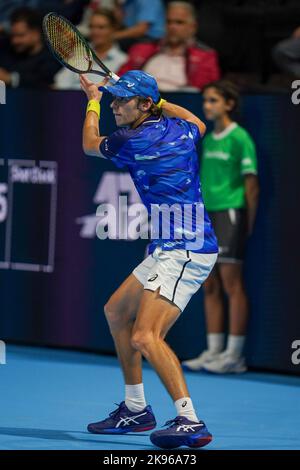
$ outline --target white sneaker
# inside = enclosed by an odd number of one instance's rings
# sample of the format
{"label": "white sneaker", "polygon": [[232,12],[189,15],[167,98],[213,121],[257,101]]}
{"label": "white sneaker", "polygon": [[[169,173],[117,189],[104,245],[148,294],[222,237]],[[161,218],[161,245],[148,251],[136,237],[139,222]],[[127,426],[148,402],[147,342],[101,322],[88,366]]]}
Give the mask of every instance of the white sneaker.
{"label": "white sneaker", "polygon": [[182,362],[183,369],[184,368],[193,371],[199,371],[203,369],[204,364],[209,363],[217,358],[221,354],[217,353],[214,353],[208,350],[205,350],[197,357],[193,359]]}
{"label": "white sneaker", "polygon": [[211,373],[221,374],[232,373],[242,373],[247,371],[247,367],[245,363],[245,357],[237,357],[225,351],[223,353],[219,354],[217,358],[212,361],[206,363],[203,367],[204,370]]}

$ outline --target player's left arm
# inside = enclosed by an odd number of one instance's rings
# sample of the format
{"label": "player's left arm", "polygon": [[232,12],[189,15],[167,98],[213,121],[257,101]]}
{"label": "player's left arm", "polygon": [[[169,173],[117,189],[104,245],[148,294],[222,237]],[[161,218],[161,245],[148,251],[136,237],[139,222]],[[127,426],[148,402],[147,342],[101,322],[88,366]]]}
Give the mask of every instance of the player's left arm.
{"label": "player's left arm", "polygon": [[203,134],[204,136],[206,130],[206,126],[203,121],[201,121],[198,117],[188,110],[180,106],[168,102],[164,100],[162,100],[162,102],[161,107],[164,114],[170,117],[176,117],[185,120],[194,124],[198,127],[201,136],[203,137]]}
{"label": "player's left arm", "polygon": [[248,233],[250,236],[253,230],[258,205],[259,195],[259,182],[257,174],[257,159],[255,143],[249,134],[244,130],[240,138],[240,157],[241,173],[244,178],[245,194],[248,223]]}
{"label": "player's left arm", "polygon": [[107,84],[108,80],[107,78],[102,82],[96,85],[88,79],[85,75],[80,75],[80,81],[81,87],[86,94],[89,101],[86,115],[83,127],[82,143],[84,152],[87,155],[105,158],[100,151],[100,143],[107,137],[100,135],[99,125],[100,111],[100,104],[103,93],[99,91],[98,86]]}
{"label": "player's left arm", "polygon": [[245,180],[245,195],[247,208],[248,222],[248,231],[249,235],[251,235],[253,228],[258,206],[260,188],[259,190],[259,183],[257,175],[253,174],[247,174],[244,176]]}

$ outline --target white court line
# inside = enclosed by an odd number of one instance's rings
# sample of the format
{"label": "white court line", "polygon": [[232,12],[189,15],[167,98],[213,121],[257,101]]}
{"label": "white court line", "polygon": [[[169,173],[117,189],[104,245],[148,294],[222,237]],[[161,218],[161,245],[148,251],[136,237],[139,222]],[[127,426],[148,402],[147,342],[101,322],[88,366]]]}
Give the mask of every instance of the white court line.
{"label": "white court line", "polygon": [[57,162],[53,161],[41,161],[43,160],[39,161],[40,168],[41,166],[45,166],[51,168],[57,168]]}
{"label": "white court line", "polygon": [[[19,270],[53,272],[54,268],[55,250],[56,219],[57,203],[57,171],[56,174],[56,183],[51,185],[50,208],[50,215],[48,247],[48,265],[40,264],[23,263],[17,262],[11,263],[11,249],[12,227],[13,192],[14,186],[14,182],[12,181],[10,173],[8,173],[8,213],[6,223],[5,248],[5,261],[0,263],[0,268],[8,269],[9,268]],[[14,159],[8,159],[8,165],[11,166],[17,164],[23,166],[40,166],[57,169],[57,162],[45,161],[40,161],[38,165],[34,160]],[[4,165],[4,159],[0,159],[0,164]]]}
{"label": "white court line", "polygon": [[18,263],[11,263],[11,268],[17,270],[35,271],[40,271],[41,269],[41,265],[36,264],[24,263],[20,263],[16,262]]}
{"label": "white court line", "polygon": [[51,189],[50,222],[49,227],[48,250],[48,265],[52,266],[52,270],[54,269],[55,249],[56,222],[57,202],[57,171],[56,174],[56,183],[51,185]]}
{"label": "white court line", "polygon": [[54,266],[48,265],[44,265],[43,264],[42,269],[44,272],[48,272],[49,273],[54,271]]}
{"label": "white court line", "polygon": [[10,262],[11,254],[11,247],[12,225],[12,219],[13,197],[13,183],[10,174],[10,172],[8,172],[8,191],[7,193],[8,207],[6,224],[5,245],[4,262],[8,263]]}
{"label": "white court line", "polygon": [[10,263],[6,262],[4,262],[0,261],[0,268],[3,269],[8,269],[10,267]]}
{"label": "white court line", "polygon": [[8,165],[10,166],[14,165],[31,166],[36,166],[36,164],[35,160],[31,160],[17,159],[9,159],[8,161]]}
{"label": "white court line", "polygon": [[[43,265],[43,270],[47,272],[52,272],[54,269],[55,247],[56,222],[57,200],[57,171],[56,172],[56,182],[51,185],[51,192],[50,215],[49,231],[48,246],[48,266]],[[53,161],[40,161],[39,164],[45,167],[51,168],[57,170],[57,163]]]}

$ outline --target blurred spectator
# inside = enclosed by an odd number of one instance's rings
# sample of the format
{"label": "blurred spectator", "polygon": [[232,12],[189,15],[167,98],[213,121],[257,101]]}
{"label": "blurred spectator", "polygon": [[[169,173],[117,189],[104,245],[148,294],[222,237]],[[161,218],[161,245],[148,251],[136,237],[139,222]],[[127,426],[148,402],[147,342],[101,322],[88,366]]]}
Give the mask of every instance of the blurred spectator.
{"label": "blurred spectator", "polygon": [[8,32],[10,24],[10,17],[13,12],[18,8],[27,6],[28,7],[35,7],[37,2],[37,0],[2,0],[0,3],[0,32],[4,31]]}
{"label": "blurred spectator", "polygon": [[84,6],[88,3],[88,0],[0,0],[0,29],[8,31],[9,27],[9,20],[12,13],[17,9],[23,7],[33,8],[39,10],[41,14],[45,14],[50,11],[55,11],[65,16],[75,23],[80,21]]}
{"label": "blurred spectator", "polygon": [[[116,0],[89,0],[88,4],[85,9],[81,23],[78,26],[79,31],[85,36],[89,36],[89,30],[90,20],[94,12],[98,10],[103,8],[111,10],[115,13],[116,13]],[[118,23],[117,19],[116,17],[116,22]]]}
{"label": "blurred spectator", "polygon": [[49,86],[53,81],[53,77],[60,67],[58,63],[46,48],[43,42],[41,27],[41,17],[37,11],[29,8],[24,7],[16,10],[11,17],[11,29],[8,46],[0,47],[0,80],[4,81],[7,86],[18,87],[36,87]]}
{"label": "blurred spectator", "polygon": [[132,47],[129,52],[129,60],[121,69],[119,73],[121,74],[131,69],[141,69],[155,76],[158,82],[161,91],[187,91],[193,89],[201,89],[205,84],[218,79],[220,75],[217,52],[204,45],[196,42],[195,37],[197,29],[197,22],[194,7],[188,3],[179,1],[169,2],[167,13],[167,31],[165,39],[160,42],[152,42],[137,44]]}
{"label": "blurred spectator", "polygon": [[296,77],[300,78],[300,25],[293,33],[291,37],[280,42],[275,46],[272,52],[273,58],[277,66],[284,71]]}
{"label": "blurred spectator", "polygon": [[[116,27],[116,20],[112,11],[104,8],[95,11],[90,19],[90,32],[89,37],[93,48],[100,60],[102,60],[111,71],[116,72],[126,60],[127,56],[124,52],[120,50],[119,46],[115,43],[113,38]],[[60,89],[80,89],[79,79],[77,74],[65,68],[58,72],[55,78],[55,88]],[[95,83],[99,82],[102,78],[97,75],[93,74],[88,74],[88,78]],[[93,68],[97,69],[96,64]]]}
{"label": "blurred spectator", "polygon": [[126,50],[137,41],[154,40],[160,39],[164,36],[165,30],[165,8],[162,0],[136,0],[123,0],[118,2],[119,4],[119,17],[125,27],[116,33],[115,38],[116,40],[120,41],[122,47]]}
{"label": "blurred spectator", "polygon": [[69,19],[72,23],[77,24],[81,21],[83,13],[85,8],[89,2],[89,0],[36,0],[38,4],[35,8],[38,8],[43,15],[44,15],[50,11],[54,11]]}
{"label": "blurred spectator", "polygon": [[278,42],[287,37],[299,23],[300,13],[300,0],[250,0],[227,0],[223,2],[222,13],[223,29],[221,50],[223,71],[227,77],[240,85],[242,89],[248,91],[267,84],[274,72],[273,62],[271,56],[271,51]]}

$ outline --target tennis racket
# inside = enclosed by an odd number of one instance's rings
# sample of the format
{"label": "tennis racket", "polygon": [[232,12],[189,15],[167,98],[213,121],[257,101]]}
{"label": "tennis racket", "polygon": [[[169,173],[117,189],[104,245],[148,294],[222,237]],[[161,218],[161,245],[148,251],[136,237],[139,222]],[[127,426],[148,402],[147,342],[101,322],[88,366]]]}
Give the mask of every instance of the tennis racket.
{"label": "tennis racket", "polygon": [[[79,74],[88,73],[93,73],[102,76],[108,77],[112,83],[115,83],[120,77],[108,69],[108,68],[96,55],[82,35],[70,21],[55,12],[50,12],[43,18],[43,30],[46,42],[50,50],[56,59],[64,66],[74,72]],[[101,71],[92,68],[95,62],[101,69]]]}

